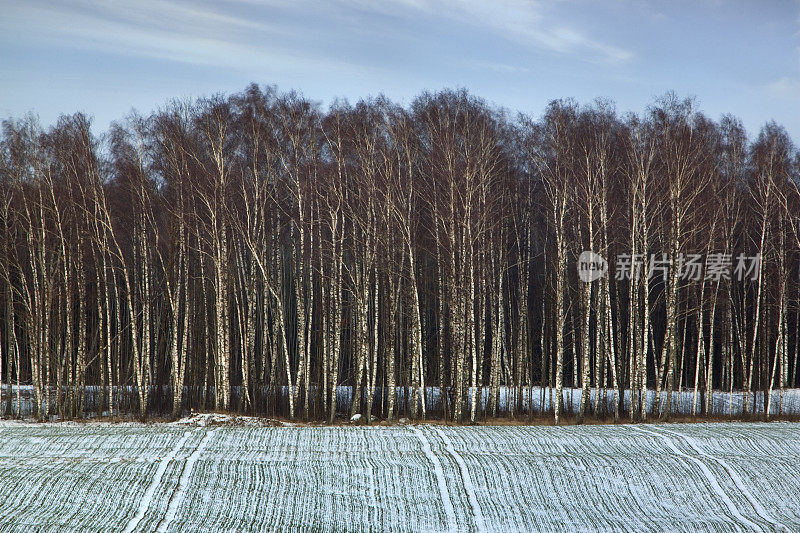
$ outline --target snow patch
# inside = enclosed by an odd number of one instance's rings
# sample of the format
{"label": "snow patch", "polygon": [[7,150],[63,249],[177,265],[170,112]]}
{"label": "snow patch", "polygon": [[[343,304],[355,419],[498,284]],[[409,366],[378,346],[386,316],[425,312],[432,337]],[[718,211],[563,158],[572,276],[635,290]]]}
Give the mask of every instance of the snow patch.
{"label": "snow patch", "polygon": [[248,416],[241,416],[222,413],[194,413],[171,424],[202,427],[215,426],[263,427],[295,426],[293,424],[274,419]]}

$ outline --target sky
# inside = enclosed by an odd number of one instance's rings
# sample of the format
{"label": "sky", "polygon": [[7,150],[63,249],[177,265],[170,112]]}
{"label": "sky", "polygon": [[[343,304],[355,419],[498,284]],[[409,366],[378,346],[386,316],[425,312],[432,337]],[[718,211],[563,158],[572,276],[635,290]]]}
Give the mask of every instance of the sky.
{"label": "sky", "polygon": [[135,108],[145,114],[175,98],[185,99],[240,91],[252,82],[295,90],[325,106],[337,98],[356,100],[382,93],[402,104],[410,104],[421,91],[463,87],[494,105],[539,117],[550,100],[570,97],[587,104],[598,98],[612,99],[620,112],[642,112],[666,91],[697,98],[701,110],[716,120],[725,112],[740,117],[752,138],[767,120],[776,120],[800,143],[800,0],[723,1],[551,0],[264,0],[168,1],[142,0],[92,1],[0,0],[0,118],[19,117],[33,110],[46,126],[54,123],[59,114],[81,111],[93,116],[97,133]]}

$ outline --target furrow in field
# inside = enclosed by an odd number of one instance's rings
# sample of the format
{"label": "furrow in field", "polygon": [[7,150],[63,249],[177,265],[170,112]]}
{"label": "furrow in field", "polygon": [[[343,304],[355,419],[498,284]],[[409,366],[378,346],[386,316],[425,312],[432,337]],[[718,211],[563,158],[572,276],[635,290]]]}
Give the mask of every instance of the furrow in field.
{"label": "furrow in field", "polygon": [[700,442],[696,439],[688,435],[676,432],[663,428],[657,430],[678,437],[688,444],[696,453],[704,458],[714,462],[721,466],[736,486],[738,490],[751,505],[758,516],[777,530],[782,531],[791,531],[788,527],[777,520],[768,512],[754,496],[737,471],[721,458],[706,453],[702,448]]}
{"label": "furrow in field", "polygon": [[431,426],[444,442],[445,448],[458,464],[464,489],[466,493],[471,507],[473,520],[477,531],[482,533],[486,531],[483,514],[476,497],[475,488],[472,482],[469,470],[464,460],[461,456],[453,447],[452,443],[446,433],[435,426]]}
{"label": "furrow in field", "polygon": [[359,531],[510,531],[684,530],[701,531],[800,530],[800,432],[794,424],[759,424],[755,423],[652,426],[488,427],[409,426],[405,427],[241,427],[199,428],[186,435],[186,427],[162,426],[31,425],[0,428],[0,531],[75,531],[136,530],[227,531],[336,530]]}
{"label": "furrow in field", "polygon": [[155,493],[162,481],[163,475],[170,463],[181,449],[191,434],[191,431],[186,431],[177,443],[159,463],[158,467],[150,485],[140,501],[137,512],[128,523],[124,529],[124,533],[130,533],[136,529],[153,501],[153,497]]}
{"label": "furrow in field", "polygon": [[216,428],[207,432],[206,433],[190,456],[186,460],[179,481],[174,493],[170,499],[167,511],[157,530],[160,532],[167,531],[172,522],[175,518],[178,510],[183,502],[185,493],[188,489],[194,466],[208,442],[212,437],[220,428]]}
{"label": "furrow in field", "polygon": [[713,491],[724,504],[727,509],[730,516],[734,517],[743,525],[752,531],[759,531],[763,529],[743,515],[729,496],[721,486],[717,478],[704,462],[697,458],[689,455],[680,450],[669,436],[655,431],[636,426],[636,430],[653,435],[661,439],[673,452],[682,457],[697,464]]}
{"label": "furrow in field", "polygon": [[421,443],[423,451],[433,467],[439,493],[446,518],[447,529],[450,531],[458,531],[458,526],[452,501],[447,486],[447,482],[442,465],[437,455],[433,453],[426,432],[415,426],[412,429],[419,439]]}

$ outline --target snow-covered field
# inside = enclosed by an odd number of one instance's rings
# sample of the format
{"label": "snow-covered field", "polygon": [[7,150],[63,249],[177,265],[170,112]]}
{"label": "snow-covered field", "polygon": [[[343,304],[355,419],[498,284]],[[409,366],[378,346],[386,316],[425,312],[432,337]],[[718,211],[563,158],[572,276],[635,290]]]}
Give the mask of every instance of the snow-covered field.
{"label": "snow-covered field", "polygon": [[800,530],[800,425],[789,423],[759,423],[536,427],[505,426],[451,427],[432,425],[381,427],[259,427],[255,424],[219,425],[207,417],[198,424],[40,424],[8,422],[0,423],[0,531],[216,531],[274,530],[485,531],[589,531],[606,530],[715,531]]}

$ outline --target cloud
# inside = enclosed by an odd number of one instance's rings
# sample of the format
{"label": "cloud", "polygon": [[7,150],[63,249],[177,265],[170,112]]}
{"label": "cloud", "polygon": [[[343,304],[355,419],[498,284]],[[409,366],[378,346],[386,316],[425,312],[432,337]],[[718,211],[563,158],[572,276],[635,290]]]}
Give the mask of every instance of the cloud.
{"label": "cloud", "polygon": [[767,84],[765,87],[766,92],[772,97],[800,101],[800,79],[787,77],[783,77]]}
{"label": "cloud", "polygon": [[122,55],[144,57],[195,65],[240,69],[265,68],[292,68],[301,63],[306,67],[324,70],[345,66],[341,61],[310,54],[301,47],[291,46],[292,39],[298,36],[298,29],[270,21],[268,17],[249,17],[229,9],[224,13],[200,2],[191,4],[178,1],[164,2],[153,0],[122,0],[110,3],[81,0],[65,5],[35,0],[28,3],[9,6],[0,22],[0,41],[4,38],[11,42],[26,41],[37,46],[46,45]]}
{"label": "cloud", "polygon": [[467,63],[467,65],[480,70],[488,70],[503,74],[524,74],[530,72],[530,68],[501,63],[486,61],[474,61]]}
{"label": "cloud", "polygon": [[190,35],[198,36],[245,30],[264,31],[277,31],[278,26],[221,13],[212,9],[178,2],[158,2],[154,0],[123,0],[112,3],[95,2],[91,0],[80,0],[66,4],[61,4],[34,0],[26,3],[10,5],[4,14],[5,25],[10,30],[14,28],[24,29],[26,33],[45,30],[49,33],[79,35],[85,32],[94,33],[106,27],[136,29],[142,32],[168,31],[179,36]]}
{"label": "cloud", "polygon": [[[353,55],[335,56],[332,50],[359,32],[379,31],[386,20],[373,15],[401,17],[412,19],[421,17],[446,24],[459,24],[480,29],[530,50],[577,57],[585,61],[621,64],[632,59],[633,53],[619,47],[596,40],[582,31],[559,20],[546,5],[537,0],[389,0],[378,2],[367,0],[297,0],[290,2],[275,0],[230,0],[218,3],[144,0],[121,0],[109,3],[98,0],[77,0],[66,5],[47,0],[31,0],[6,6],[0,22],[0,40],[38,45],[48,45],[173,61],[188,64],[242,69],[264,67],[293,69],[299,65],[324,70],[343,68],[354,70],[364,68]],[[347,31],[333,31],[341,21],[347,23]]]}
{"label": "cloud", "polygon": [[600,60],[612,63],[625,63],[633,58],[634,54],[628,50],[598,41],[588,36],[583,32],[560,21],[549,10],[546,4],[536,0],[387,0],[383,2],[372,2],[368,0],[341,0],[347,4],[357,6],[363,9],[370,9],[399,14],[412,10],[427,16],[437,16],[488,30],[531,48],[562,54],[584,54],[588,60]]}

